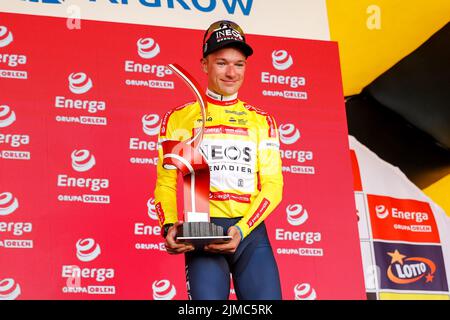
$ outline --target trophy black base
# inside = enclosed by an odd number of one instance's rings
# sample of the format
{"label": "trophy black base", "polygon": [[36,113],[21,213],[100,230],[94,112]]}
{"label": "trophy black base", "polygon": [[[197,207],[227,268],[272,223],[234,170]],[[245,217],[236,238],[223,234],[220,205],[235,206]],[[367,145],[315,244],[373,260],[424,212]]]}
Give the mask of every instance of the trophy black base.
{"label": "trophy black base", "polygon": [[225,234],[224,230],[222,227],[209,222],[185,222],[178,227],[176,241],[179,242],[190,243],[195,247],[200,248],[206,245],[213,243],[225,243],[230,241],[232,237]]}

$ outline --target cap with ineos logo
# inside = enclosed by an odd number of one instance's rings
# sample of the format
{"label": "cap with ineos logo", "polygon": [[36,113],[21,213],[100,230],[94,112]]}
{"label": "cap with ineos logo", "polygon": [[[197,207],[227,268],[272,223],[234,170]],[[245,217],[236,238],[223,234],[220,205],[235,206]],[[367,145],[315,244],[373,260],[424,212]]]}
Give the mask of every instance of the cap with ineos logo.
{"label": "cap with ineos logo", "polygon": [[211,53],[225,47],[235,47],[241,50],[247,57],[253,54],[253,49],[247,44],[245,39],[245,35],[242,29],[235,23],[231,21],[225,20],[220,20],[210,25],[210,27],[206,30],[203,41],[203,57],[205,57]]}

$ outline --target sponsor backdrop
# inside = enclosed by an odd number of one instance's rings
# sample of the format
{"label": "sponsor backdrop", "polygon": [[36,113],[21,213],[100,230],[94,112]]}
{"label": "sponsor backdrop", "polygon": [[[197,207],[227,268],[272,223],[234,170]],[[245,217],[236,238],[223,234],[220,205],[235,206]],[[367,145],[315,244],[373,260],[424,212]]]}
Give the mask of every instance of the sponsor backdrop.
{"label": "sponsor backdrop", "polygon": [[397,168],[383,161],[354,138],[350,136],[350,144],[354,181],[355,199],[358,215],[358,223],[365,279],[365,283],[369,298],[378,299],[449,299],[449,281],[447,271],[450,267],[450,219],[446,216],[445,212],[429,199]]}
{"label": "sponsor backdrop", "polygon": [[[162,116],[170,109],[192,100],[192,93],[165,65],[174,62],[181,64],[205,85],[206,79],[199,66],[203,32],[198,30],[83,20],[80,30],[67,29],[64,18],[2,13],[0,20],[0,299],[187,299],[183,256],[170,256],[165,251],[155,211],[153,195],[156,174],[157,136]],[[273,114],[279,127],[285,184],[284,198],[278,208],[267,220],[269,233],[280,270],[284,299],[362,299],[366,298],[353,191],[337,44],[332,42],[257,35],[248,35],[256,53],[250,59],[246,83],[240,93],[242,99]],[[239,116],[230,115],[229,121],[239,123]],[[38,26],[39,32],[30,32],[30,26]]]}
{"label": "sponsor backdrop", "polygon": [[[183,25],[192,29],[169,28],[160,22],[158,27],[82,20],[80,29],[69,28],[69,22],[76,26],[78,20],[1,13],[0,21],[0,299],[186,299],[183,257],[166,255],[157,220],[153,195],[157,156],[157,137],[162,115],[170,109],[193,99],[191,93],[165,66],[173,61],[181,64],[204,84],[205,78],[198,65],[202,32],[194,29],[202,28],[220,15],[212,8],[202,25]],[[317,39],[328,39],[321,27],[314,26],[322,35],[284,33],[294,38],[281,38],[281,29],[266,30],[259,24],[249,39],[256,51],[250,60],[246,84],[240,92],[240,98],[275,115],[280,133],[285,189],[283,201],[266,222],[281,275],[284,299],[358,299],[366,297],[376,299],[449,299],[449,280],[445,270],[450,268],[450,223],[444,212],[425,196],[397,169],[382,161],[354,139],[350,139],[354,195],[353,200],[351,174],[337,45],[331,42],[294,39],[302,36]],[[255,1],[212,1],[216,6],[235,3],[236,12],[227,14],[236,21],[262,13]],[[185,18],[189,12],[182,3],[198,9],[199,1],[155,2],[154,10],[175,10]],[[58,1],[18,1],[24,5],[40,5],[61,10]],[[38,26],[39,32],[30,33],[30,26]],[[241,120],[230,116],[229,123]],[[236,298],[232,287],[229,297]],[[126,12],[125,4],[116,3]]]}

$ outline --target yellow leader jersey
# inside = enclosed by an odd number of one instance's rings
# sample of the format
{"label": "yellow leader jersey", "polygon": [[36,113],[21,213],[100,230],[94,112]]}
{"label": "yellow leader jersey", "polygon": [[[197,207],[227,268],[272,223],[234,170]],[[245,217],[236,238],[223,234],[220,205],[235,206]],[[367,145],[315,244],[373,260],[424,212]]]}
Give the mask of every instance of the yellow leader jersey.
{"label": "yellow leader jersey", "polygon": [[[210,216],[220,218],[231,218],[242,217],[236,225],[241,231],[244,238],[266,218],[276,207],[282,199],[283,181],[278,132],[274,118],[267,113],[240,100],[236,99],[224,102],[212,99],[208,91],[208,103],[205,130],[200,150],[206,159],[210,170]],[[178,214],[176,197],[177,189],[177,170],[168,170],[162,167],[163,157],[161,142],[168,140],[175,140],[182,141],[192,138],[196,129],[201,127],[202,121],[200,107],[198,102],[192,102],[167,112],[162,120],[158,142],[158,150],[159,156],[157,168],[157,180],[155,190],[155,206],[159,219],[160,225],[178,222]]]}

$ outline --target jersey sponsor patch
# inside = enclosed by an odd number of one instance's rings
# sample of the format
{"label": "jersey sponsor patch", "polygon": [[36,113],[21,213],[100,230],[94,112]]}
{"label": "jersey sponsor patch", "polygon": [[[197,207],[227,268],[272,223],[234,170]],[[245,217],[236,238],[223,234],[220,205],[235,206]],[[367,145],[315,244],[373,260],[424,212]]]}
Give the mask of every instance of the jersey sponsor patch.
{"label": "jersey sponsor patch", "polygon": [[210,192],[209,198],[210,200],[221,201],[225,201],[232,200],[237,202],[246,203],[250,203],[251,194],[241,194],[222,192]]}
{"label": "jersey sponsor patch", "polygon": [[158,202],[155,206],[156,212],[161,225],[164,225],[165,219],[165,215],[160,202]]}
{"label": "jersey sponsor patch", "polygon": [[278,151],[280,148],[280,144],[278,140],[262,140],[259,145],[259,149],[261,150],[266,149],[272,149]]}
{"label": "jersey sponsor patch", "polygon": [[262,217],[264,213],[267,209],[270,204],[270,202],[268,199],[264,198],[259,206],[255,212],[247,222],[247,224],[250,228]]}
{"label": "jersey sponsor patch", "polygon": [[[215,126],[205,127],[204,134],[226,134],[243,136],[247,136],[249,135],[248,130],[248,128],[236,127],[227,126],[223,125],[217,125],[219,126]],[[193,135],[194,137],[201,128],[196,128],[194,129],[193,130]]]}

